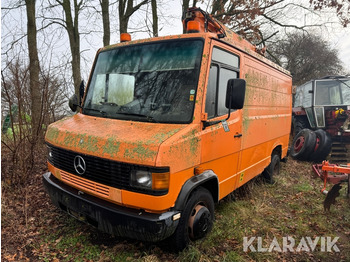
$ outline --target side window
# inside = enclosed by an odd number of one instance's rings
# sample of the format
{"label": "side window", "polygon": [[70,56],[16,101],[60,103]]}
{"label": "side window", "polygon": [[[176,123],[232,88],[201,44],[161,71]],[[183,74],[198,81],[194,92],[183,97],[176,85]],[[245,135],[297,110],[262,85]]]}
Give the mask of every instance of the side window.
{"label": "side window", "polygon": [[239,57],[233,54],[215,47],[213,49],[211,66],[209,74],[208,84],[207,88],[206,101],[205,109],[209,119],[215,117],[227,114],[228,110],[225,106],[226,93],[227,85],[228,80],[234,78],[238,78],[239,72]]}
{"label": "side window", "polygon": [[239,68],[239,57],[233,54],[218,48],[214,47],[213,50],[212,56],[212,60],[217,62],[231,66],[237,68]]}
{"label": "side window", "polygon": [[312,105],[312,92],[311,94],[312,88],[312,82],[305,84],[303,90],[303,100],[302,104],[304,108],[311,107]]}
{"label": "side window", "polygon": [[302,102],[303,88],[302,90],[303,86],[300,86],[296,88],[296,93],[294,97],[294,107],[298,107],[302,106]]}
{"label": "side window", "polygon": [[229,79],[236,78],[238,77],[238,73],[232,70],[224,68],[220,68],[219,84],[218,95],[218,107],[217,112],[219,116],[222,115],[224,115],[228,113],[228,110],[225,105],[226,96],[227,84]]}
{"label": "side window", "polygon": [[210,69],[209,77],[208,81],[208,85],[206,97],[206,104],[205,106],[206,110],[207,115],[208,113],[208,118],[212,118],[215,117],[216,111],[216,90],[218,75],[218,71],[219,67],[216,65],[212,65]]}

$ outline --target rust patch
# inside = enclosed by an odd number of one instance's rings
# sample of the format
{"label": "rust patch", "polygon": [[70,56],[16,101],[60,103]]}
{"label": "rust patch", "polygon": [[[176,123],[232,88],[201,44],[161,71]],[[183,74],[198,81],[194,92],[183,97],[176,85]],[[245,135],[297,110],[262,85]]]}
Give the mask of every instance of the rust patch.
{"label": "rust patch", "polygon": [[130,162],[137,164],[154,165],[158,154],[159,147],[162,143],[182,129],[185,125],[152,124],[146,123],[115,120],[94,117],[78,114],[62,122],[52,124],[48,129],[46,136],[46,140],[54,145],[79,153],[97,156],[117,161]]}
{"label": "rust patch", "polygon": [[115,157],[118,152],[119,152],[119,148],[121,143],[119,142],[115,136],[111,137],[109,137],[106,141],[106,142],[103,148],[103,154],[107,154],[111,156],[111,157]]}
{"label": "rust patch", "polygon": [[55,141],[57,140],[60,133],[59,129],[55,127],[49,126],[46,133],[45,137],[46,141],[51,142]]}
{"label": "rust patch", "polygon": [[141,160],[152,159],[156,157],[157,153],[157,151],[156,151],[144,146],[145,145],[141,140],[135,147],[131,149],[126,149],[124,153],[124,157],[130,159],[137,159]]}

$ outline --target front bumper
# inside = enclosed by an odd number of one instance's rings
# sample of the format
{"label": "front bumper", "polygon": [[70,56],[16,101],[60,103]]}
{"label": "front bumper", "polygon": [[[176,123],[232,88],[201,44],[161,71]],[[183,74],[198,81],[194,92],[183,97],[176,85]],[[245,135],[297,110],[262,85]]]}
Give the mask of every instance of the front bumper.
{"label": "front bumper", "polygon": [[107,201],[98,198],[81,192],[80,191],[65,184],[56,178],[49,172],[43,174],[43,183],[54,205],[81,221],[88,223],[96,227],[100,230],[116,236],[121,236],[146,241],[150,241],[154,242],[162,240],[172,235],[177,227],[179,220],[173,220],[174,215],[178,214],[178,211],[170,211],[160,214],[149,213],[144,211],[116,205]]}

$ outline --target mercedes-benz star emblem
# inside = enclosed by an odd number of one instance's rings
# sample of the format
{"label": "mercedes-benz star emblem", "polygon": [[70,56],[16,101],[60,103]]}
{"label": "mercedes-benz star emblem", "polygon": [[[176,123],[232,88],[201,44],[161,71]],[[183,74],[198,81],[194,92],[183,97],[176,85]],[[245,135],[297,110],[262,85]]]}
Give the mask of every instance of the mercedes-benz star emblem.
{"label": "mercedes-benz star emblem", "polygon": [[85,161],[81,156],[77,155],[76,157],[75,155],[74,162],[74,167],[77,173],[81,175],[85,173],[86,169],[86,165]]}

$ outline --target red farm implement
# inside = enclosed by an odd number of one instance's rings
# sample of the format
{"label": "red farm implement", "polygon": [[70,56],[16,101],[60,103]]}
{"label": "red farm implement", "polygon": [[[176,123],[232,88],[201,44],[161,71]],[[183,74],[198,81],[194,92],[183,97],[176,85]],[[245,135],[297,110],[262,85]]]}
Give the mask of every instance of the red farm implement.
{"label": "red farm implement", "polygon": [[[340,183],[348,183],[347,196],[350,197],[350,162],[346,165],[341,165],[331,164],[327,161],[323,161],[323,164],[315,164],[312,166],[315,173],[323,180],[324,184],[323,188],[321,190],[322,193],[326,194],[326,198],[324,202],[324,209],[329,211],[331,204],[335,204],[335,198],[339,196],[339,192],[342,187]],[[331,189],[332,190],[327,191],[326,188],[327,183],[335,184]]]}

